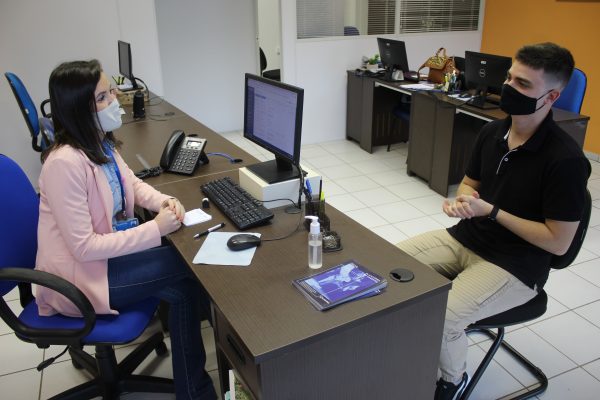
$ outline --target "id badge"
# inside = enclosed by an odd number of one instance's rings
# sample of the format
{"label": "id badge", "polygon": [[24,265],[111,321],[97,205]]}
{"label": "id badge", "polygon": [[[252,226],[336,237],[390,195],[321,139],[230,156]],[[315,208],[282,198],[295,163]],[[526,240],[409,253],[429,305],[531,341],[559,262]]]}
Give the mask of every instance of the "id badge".
{"label": "id badge", "polygon": [[129,218],[129,219],[117,221],[117,223],[113,225],[113,231],[124,231],[131,228],[135,227],[139,225],[139,222],[137,218]]}

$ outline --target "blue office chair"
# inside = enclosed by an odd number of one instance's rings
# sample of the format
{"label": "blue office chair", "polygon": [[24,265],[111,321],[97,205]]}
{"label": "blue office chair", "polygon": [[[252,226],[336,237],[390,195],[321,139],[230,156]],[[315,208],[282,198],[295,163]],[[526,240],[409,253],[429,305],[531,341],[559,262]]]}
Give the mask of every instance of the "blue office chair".
{"label": "blue office chair", "polygon": [[10,72],[6,72],[5,76],[8,81],[19,106],[31,135],[32,141],[32,147],[35,151],[40,152],[50,146],[54,140],[54,128],[52,123],[50,114],[45,111],[44,107],[49,104],[49,100],[44,100],[39,107],[43,117],[39,117],[34,103],[21,80],[18,76]]}
{"label": "blue office chair", "polygon": [[575,68],[571,77],[567,85],[561,94],[558,100],[554,103],[554,107],[570,111],[579,114],[581,109],[585,94],[587,82],[587,78],[584,72],[577,68]]}
{"label": "blue office chair", "polygon": [[[51,399],[87,399],[101,396],[105,399],[115,399],[122,392],[145,392],[174,393],[173,380],[148,376],[131,375],[132,373],[153,350],[159,355],[164,355],[168,352],[161,332],[157,332],[139,346],[121,362],[117,364],[113,346],[128,343],[138,338],[146,328],[153,317],[158,305],[158,300],[150,299],[120,310],[120,315],[96,315],[90,302],[80,290],[69,282],[53,274],[34,270],[37,245],[37,230],[39,203],[38,197],[27,177],[17,164],[6,156],[0,154],[0,208],[7,210],[18,210],[18,212],[6,212],[0,220],[0,316],[21,340],[35,344],[40,348],[47,348],[51,345],[66,345],[74,366],[79,369],[84,368],[93,375],[94,379],[60,394]],[[40,317],[31,290],[31,284],[46,286],[62,294],[75,304],[84,317],[78,318],[60,316]],[[18,285],[20,294],[20,302],[24,309],[17,317],[2,297]],[[95,346],[95,358],[82,350],[83,346]],[[40,371],[52,363],[55,358],[51,358],[37,366]]]}
{"label": "blue office chair", "polygon": [[[487,335],[493,342],[462,394],[460,400],[468,399],[499,348],[503,347],[515,360],[529,371],[538,381],[524,393],[518,394],[513,397],[502,396],[511,400],[519,400],[531,398],[545,391],[548,385],[548,380],[544,372],[525,357],[504,340],[505,327],[524,323],[540,317],[546,312],[547,304],[547,293],[542,289],[535,298],[524,304],[501,313],[476,322],[468,327],[466,332],[481,332]],[[564,255],[552,257],[550,267],[556,269],[562,269],[568,267],[576,258],[585,238],[591,214],[592,200],[588,190],[585,195],[584,210],[576,233],[568,250]],[[496,334],[491,330],[496,329]]]}

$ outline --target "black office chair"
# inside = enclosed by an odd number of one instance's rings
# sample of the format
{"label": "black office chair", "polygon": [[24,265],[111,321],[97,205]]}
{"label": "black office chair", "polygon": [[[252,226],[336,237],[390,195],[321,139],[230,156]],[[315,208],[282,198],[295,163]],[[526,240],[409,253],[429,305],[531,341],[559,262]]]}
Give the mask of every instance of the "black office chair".
{"label": "black office chair", "polygon": [[[474,374],[471,380],[461,395],[460,400],[468,399],[500,346],[507,350],[516,360],[536,377],[537,383],[529,391],[513,396],[510,400],[528,399],[545,391],[548,385],[548,380],[544,372],[521,354],[504,340],[505,327],[524,323],[540,317],[546,312],[547,304],[547,293],[542,289],[538,295],[526,303],[501,313],[476,322],[468,327],[466,331],[468,333],[477,331],[485,334],[493,340],[492,344]],[[584,209],[579,226],[569,250],[563,256],[554,256],[551,261],[551,268],[558,269],[566,268],[574,261],[584,241],[591,214],[591,194],[586,190]],[[497,333],[492,332],[491,329],[496,329]]]}
{"label": "black office chair", "polygon": [[400,101],[392,110],[391,114],[392,116],[392,123],[388,135],[389,139],[387,147],[387,151],[389,152],[393,143],[394,138],[394,134],[397,128],[397,126],[400,122],[400,142],[408,142],[408,136],[410,116],[411,100],[411,96],[404,94],[402,94]]}
{"label": "black office chair", "polygon": [[266,70],[267,66],[267,62],[266,57],[262,49],[262,48],[259,47],[260,59],[260,64],[261,76],[265,77],[266,78],[274,80],[279,81],[281,80],[280,73],[280,69],[268,70]]}
{"label": "black office chair", "polygon": [[[35,344],[40,348],[47,348],[52,345],[67,346],[73,364],[77,369],[85,368],[95,379],[59,394],[51,399],[75,400],[88,399],[101,396],[105,399],[116,399],[121,392],[135,392],[174,393],[173,380],[150,376],[132,375],[134,371],[148,355],[154,351],[159,355],[168,354],[161,331],[156,333],[139,345],[123,360],[117,364],[113,346],[132,342],[140,336],[153,318],[158,305],[158,299],[148,299],[119,310],[119,315],[97,315],[87,297],[73,284],[55,275],[34,269],[37,249],[37,231],[39,199],[27,177],[17,164],[0,153],[0,207],[6,210],[19,210],[18,214],[10,211],[0,219],[0,316],[21,340]],[[31,283],[51,288],[68,298],[80,311],[83,317],[67,317],[59,314],[45,317],[39,315],[37,305],[31,291]],[[2,297],[19,284],[20,300],[23,310],[17,317]],[[94,357],[83,351],[83,346],[95,346]],[[55,358],[51,358],[37,366],[40,371],[52,363]]]}
{"label": "black office chair", "polygon": [[358,28],[354,26],[344,26],[344,36],[353,36],[360,35]]}

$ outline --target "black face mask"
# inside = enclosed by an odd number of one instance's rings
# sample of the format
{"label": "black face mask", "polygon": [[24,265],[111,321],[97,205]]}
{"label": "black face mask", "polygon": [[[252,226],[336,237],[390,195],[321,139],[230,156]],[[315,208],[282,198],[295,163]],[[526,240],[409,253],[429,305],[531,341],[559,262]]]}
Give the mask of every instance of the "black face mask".
{"label": "black face mask", "polygon": [[511,115],[527,115],[532,114],[542,108],[543,105],[536,109],[537,101],[551,92],[552,89],[538,98],[529,97],[523,94],[508,84],[503,84],[501,95],[500,104],[501,110]]}

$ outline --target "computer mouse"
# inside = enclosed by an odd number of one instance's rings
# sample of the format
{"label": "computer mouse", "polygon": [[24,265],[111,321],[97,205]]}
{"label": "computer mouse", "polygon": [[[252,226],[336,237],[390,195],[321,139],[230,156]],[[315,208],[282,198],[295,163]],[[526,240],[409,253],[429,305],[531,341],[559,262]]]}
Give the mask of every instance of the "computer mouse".
{"label": "computer mouse", "polygon": [[251,234],[238,234],[230,237],[227,243],[228,248],[234,251],[238,251],[261,245],[261,238]]}
{"label": "computer mouse", "polygon": [[460,93],[459,98],[466,98],[471,97],[469,93],[470,92],[466,92],[461,94]]}

